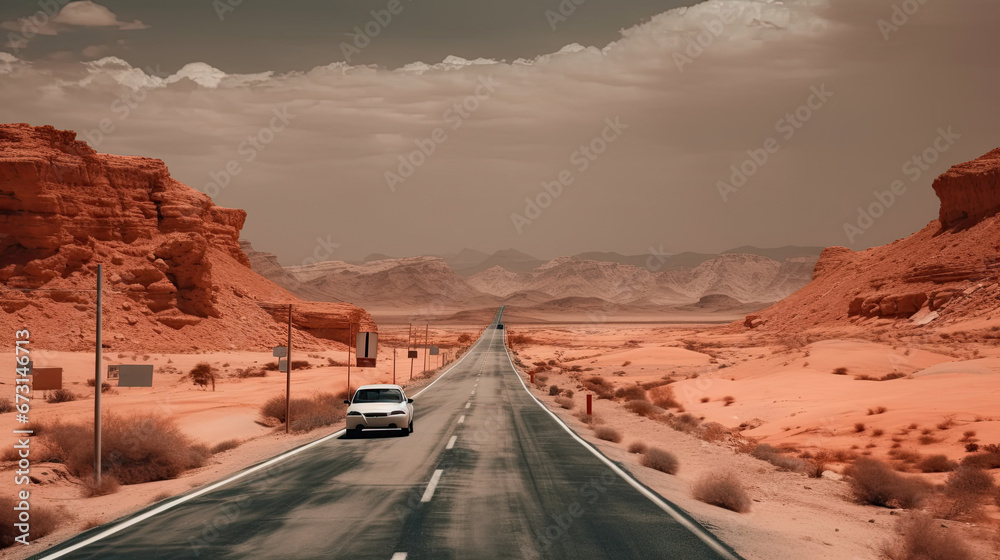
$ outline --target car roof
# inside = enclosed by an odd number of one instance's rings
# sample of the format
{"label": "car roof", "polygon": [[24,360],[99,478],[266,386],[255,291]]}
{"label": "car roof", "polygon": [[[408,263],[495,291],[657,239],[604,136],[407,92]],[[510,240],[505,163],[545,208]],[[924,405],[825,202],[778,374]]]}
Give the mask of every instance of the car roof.
{"label": "car roof", "polygon": [[365,389],[397,389],[402,390],[402,387],[400,385],[388,384],[372,384],[370,385],[364,385],[357,388],[356,391],[359,391]]}

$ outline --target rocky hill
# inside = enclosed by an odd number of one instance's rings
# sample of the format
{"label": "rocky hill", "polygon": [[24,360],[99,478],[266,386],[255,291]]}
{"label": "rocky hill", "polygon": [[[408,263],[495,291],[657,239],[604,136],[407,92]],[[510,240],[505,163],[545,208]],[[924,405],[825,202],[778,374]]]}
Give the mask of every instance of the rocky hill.
{"label": "rocky hill", "polygon": [[374,322],[364,310],[349,304],[306,303],[253,271],[237,240],[246,217],[245,211],[218,207],[205,195],[171,178],[162,160],[99,154],[77,138],[74,132],[17,124],[0,126],[0,309],[0,335],[12,341],[14,330],[29,328],[36,348],[81,350],[92,348],[95,332],[95,283],[98,264],[104,264],[104,338],[110,350],[183,351],[192,349],[267,348],[281,343],[283,312],[275,311],[290,302],[299,304],[302,317],[295,317],[304,343],[319,344],[313,333],[325,338],[347,339],[347,332],[333,332],[334,325],[351,320],[374,330]]}
{"label": "rocky hill", "polygon": [[918,330],[927,325],[944,326],[991,316],[1000,310],[1000,215],[1000,152],[999,148],[976,160],[955,166],[934,181],[933,188],[941,203],[939,217],[910,237],[860,252],[841,247],[832,247],[825,250],[816,266],[813,281],[796,293],[758,314],[747,317],[741,328],[754,328],[762,332],[793,332],[816,328],[844,327],[892,328],[898,331]]}

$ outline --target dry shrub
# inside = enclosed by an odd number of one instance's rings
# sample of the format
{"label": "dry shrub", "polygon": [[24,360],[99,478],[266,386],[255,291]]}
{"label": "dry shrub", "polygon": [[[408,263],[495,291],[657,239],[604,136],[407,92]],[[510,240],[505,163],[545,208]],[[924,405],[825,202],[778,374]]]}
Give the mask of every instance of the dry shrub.
{"label": "dry shrub", "polygon": [[729,406],[735,402],[735,398],[731,396],[726,396],[721,400],[724,402],[724,406]]}
{"label": "dry shrub", "polygon": [[944,454],[928,455],[916,465],[919,470],[924,473],[932,473],[951,472],[958,466],[956,462],[950,461]]}
{"label": "dry shrub", "polygon": [[634,385],[632,386],[622,387],[617,389],[614,393],[615,398],[625,399],[630,401],[635,400],[646,400],[646,392],[640,385]]}
{"label": "dry shrub", "polygon": [[11,399],[3,396],[0,400],[0,414],[5,413],[13,412],[15,409],[14,404]]}
{"label": "dry shrub", "polygon": [[923,500],[930,488],[928,484],[918,479],[906,477],[894,471],[887,465],[877,460],[869,458],[859,458],[845,472],[850,478],[850,486],[855,497],[860,503],[885,507],[906,509],[917,507]]}
{"label": "dry shrub", "polygon": [[648,448],[643,455],[640,462],[643,466],[673,475],[677,473],[679,466],[676,456],[668,451],[657,448]]}
{"label": "dry shrub", "polygon": [[210,451],[213,455],[221,453],[238,447],[244,442],[239,439],[234,438],[232,439],[226,440],[219,443],[212,447]]}
{"label": "dry shrub", "polygon": [[701,403],[706,403],[710,402],[710,398],[708,397],[702,397],[700,400]]}
{"label": "dry shrub", "polygon": [[923,434],[918,438],[918,442],[922,445],[929,445],[940,442],[941,440],[929,434]]}
{"label": "dry shrub", "polygon": [[207,362],[202,362],[197,364],[190,372],[190,377],[193,383],[205,389],[210,383],[214,392],[215,390],[215,385],[218,375],[215,369]]}
{"label": "dry shrub", "polygon": [[655,388],[673,383],[675,381],[671,378],[666,378],[668,379],[664,379],[647,382],[642,384],[641,387],[647,391]]}
{"label": "dry shrub", "polygon": [[950,474],[945,484],[945,495],[948,500],[945,506],[937,512],[939,516],[948,519],[958,519],[964,517],[978,518],[982,516],[981,503],[985,497],[992,493],[996,488],[995,483],[991,475],[985,471],[967,466],[961,466]]}
{"label": "dry shrub", "polygon": [[585,389],[595,394],[600,399],[611,399],[614,395],[614,390],[612,384],[600,377],[595,376],[588,379],[583,382],[584,389]]}
{"label": "dry shrub", "polygon": [[568,410],[573,408],[575,404],[574,400],[572,398],[559,396],[561,397],[555,397],[554,402],[559,405],[563,408]]}
{"label": "dry shrub", "polygon": [[653,404],[646,400],[630,400],[624,404],[624,407],[631,412],[644,417],[651,418],[658,415],[657,409]]}
{"label": "dry shrub", "polygon": [[987,451],[968,455],[962,459],[962,464],[977,468],[986,470],[1000,468],[1000,453]]}
{"label": "dry shrub", "polygon": [[700,501],[736,512],[744,513],[749,511],[752,501],[739,479],[732,472],[708,474],[702,477],[694,486],[692,492],[693,497]]}
{"label": "dry shrub", "polygon": [[703,441],[712,442],[723,440],[733,432],[730,429],[720,423],[714,422],[702,423],[700,437]]}
{"label": "dry shrub", "polygon": [[681,432],[690,433],[697,429],[701,422],[699,418],[689,413],[684,413],[677,416],[669,415],[667,418],[667,423],[674,429]]}
{"label": "dry shrub", "polygon": [[833,374],[838,375],[847,375],[848,371],[849,370],[845,367],[838,367],[833,370]]}
{"label": "dry shrub", "polygon": [[647,449],[647,445],[643,442],[639,441],[635,441],[630,443],[628,447],[628,453],[639,454],[645,453]]}
{"label": "dry shrub", "polygon": [[266,377],[267,373],[265,369],[252,366],[245,368],[237,368],[232,377],[243,379],[247,378]]}
{"label": "dry shrub", "polygon": [[75,401],[80,397],[68,389],[62,388],[50,392],[46,392],[45,397],[45,401],[48,403],[59,403]]}
{"label": "dry shrub", "polygon": [[555,385],[551,385],[549,388],[549,395],[551,396],[555,396],[559,395],[561,391],[559,387]]}
{"label": "dry shrub", "polygon": [[873,415],[884,414],[888,409],[884,406],[878,406],[880,407],[872,408],[868,409],[867,414],[868,415]]}
{"label": "dry shrub", "polygon": [[595,435],[598,439],[619,443],[622,439],[621,433],[613,428],[606,426],[599,426],[594,429]]}
{"label": "dry shrub", "polygon": [[898,448],[889,450],[889,455],[897,460],[907,464],[912,464],[917,463],[923,459],[923,455],[917,452],[910,450],[905,450]]}
{"label": "dry shrub", "polygon": [[884,435],[884,429],[879,428],[872,430],[871,435],[874,437],[880,437]]}
{"label": "dry shrub", "polygon": [[854,431],[857,433],[863,433],[866,429],[866,427],[864,423],[856,423],[854,426]]}
{"label": "dry shrub", "polygon": [[[67,517],[62,511],[32,504],[30,512],[30,540],[34,541],[57,530],[64,522],[68,521]],[[15,544],[15,537],[21,534],[13,525],[19,522],[17,512],[13,509],[18,503],[12,498],[3,495],[0,499],[0,549],[9,547]]]}
{"label": "dry shrub", "polygon": [[331,393],[318,393],[309,398],[292,399],[290,404],[291,416],[290,430],[297,432],[307,432],[315,429],[332,425],[344,421],[347,407],[339,396]]}
{"label": "dry shrub", "polygon": [[779,450],[768,444],[760,444],[750,453],[753,457],[767,462],[783,470],[796,472],[805,470],[806,466],[805,462],[800,459],[781,454]]}
{"label": "dry shrub", "polygon": [[[102,423],[102,478],[113,477],[123,484],[133,484],[175,478],[186,470],[202,466],[210,453],[205,446],[193,443],[180,429],[172,418],[145,413],[122,415],[106,413]],[[45,427],[42,436],[65,465],[70,473],[82,479],[92,476],[94,459],[93,438],[93,427],[90,423],[70,424],[57,422]]]}
{"label": "dry shrub", "polygon": [[650,401],[657,406],[664,409],[675,408],[679,409],[682,408],[678,401],[676,399],[673,390],[673,388],[668,385],[653,387],[648,393]]}
{"label": "dry shrub", "polygon": [[265,419],[269,418],[273,418],[281,423],[285,422],[286,398],[282,395],[275,395],[267,400],[261,407],[260,412],[261,417]]}
{"label": "dry shrub", "polygon": [[599,424],[604,422],[596,415],[588,415],[585,410],[581,410],[577,415],[577,417],[582,423],[590,425],[594,425]]}
{"label": "dry shrub", "polygon": [[891,560],[969,560],[975,557],[959,536],[947,530],[929,516],[921,513],[900,521],[898,529],[900,535],[897,541],[883,545],[882,550],[883,555]]}

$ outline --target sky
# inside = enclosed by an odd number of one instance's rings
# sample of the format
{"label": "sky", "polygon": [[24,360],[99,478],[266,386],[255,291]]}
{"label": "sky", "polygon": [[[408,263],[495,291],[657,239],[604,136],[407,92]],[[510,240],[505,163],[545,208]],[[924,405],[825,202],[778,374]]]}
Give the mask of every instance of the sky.
{"label": "sky", "polygon": [[930,184],[949,166],[976,158],[1000,145],[998,3],[992,0],[716,0],[702,2],[631,0],[520,0],[508,2],[404,0],[322,1],[207,0],[166,2],[5,0],[0,7],[0,122],[23,122],[74,130],[98,151],[163,159],[175,178],[211,196],[217,204],[249,212],[243,236],[290,266],[311,258],[354,260],[374,252],[400,256],[514,248],[544,259],[588,251],[718,252],[738,246],[845,246],[857,251],[907,236],[937,217],[938,203]]}

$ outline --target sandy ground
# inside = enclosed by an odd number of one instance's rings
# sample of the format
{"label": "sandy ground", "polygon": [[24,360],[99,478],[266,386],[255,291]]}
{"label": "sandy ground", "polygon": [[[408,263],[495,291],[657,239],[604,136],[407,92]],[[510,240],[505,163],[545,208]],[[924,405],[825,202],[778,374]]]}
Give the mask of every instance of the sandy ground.
{"label": "sandy ground", "polygon": [[[104,364],[141,363],[154,364],[153,388],[115,388],[101,396],[104,413],[152,412],[174,418],[184,433],[196,441],[211,446],[234,438],[243,442],[239,447],[212,456],[206,466],[186,472],[176,479],[120,487],[118,491],[108,496],[82,498],[79,480],[67,475],[63,465],[48,463],[31,464],[32,474],[41,483],[31,485],[31,505],[61,509],[67,520],[59,531],[35,541],[29,548],[20,545],[0,551],[0,558],[22,559],[94,525],[105,523],[140,509],[152,503],[210,483],[293,448],[339,430],[343,423],[310,433],[289,435],[260,423],[259,406],[273,395],[285,395],[285,373],[269,372],[266,377],[240,379],[229,376],[239,369],[277,361],[268,353],[238,352],[208,352],[199,354],[155,354],[147,355],[105,354]],[[54,352],[35,348],[32,354],[36,366],[64,367],[63,386],[81,396],[76,402],[46,403],[41,393],[31,401],[30,419],[41,423],[91,421],[94,413],[93,389],[85,383],[94,376],[94,354],[71,352]],[[351,368],[351,386],[393,381],[393,346],[397,347],[396,381],[412,392],[429,383],[435,375],[422,376],[425,350],[419,349],[414,365],[414,378],[410,380],[410,360],[405,359],[408,325],[380,325],[379,361],[376,368]],[[314,367],[292,371],[291,396],[307,396],[319,392],[339,393],[347,388],[347,367],[329,365],[328,359],[346,364],[346,346],[332,343],[330,350],[319,352],[294,352],[291,359],[309,361]],[[426,356],[429,370],[435,371],[447,353],[454,359],[460,334],[478,337],[479,327],[437,325],[429,331],[430,343],[440,345],[442,355]],[[185,375],[199,362],[209,362],[222,373],[214,391],[195,387]],[[14,484],[14,462],[0,463],[0,494],[13,497],[20,488]],[[0,414],[0,422],[7,432],[24,427],[16,422],[14,413]],[[14,393],[13,375],[0,381],[0,395]],[[12,352],[0,356],[11,362]],[[421,344],[425,331],[420,328]]]}
{"label": "sandy ground", "polygon": [[[959,345],[946,340],[881,343],[862,340],[825,340],[803,345],[765,344],[747,337],[721,336],[711,327],[621,324],[509,325],[509,336],[526,335],[532,341],[515,347],[526,369],[539,369],[531,364],[553,360],[560,365],[536,374],[535,395],[614,460],[622,461],[646,484],[691,513],[748,559],[782,558],[879,559],[878,546],[894,537],[898,511],[853,503],[846,481],[834,480],[846,464],[830,463],[828,478],[817,479],[785,471],[735,450],[733,444],[709,443],[657,421],[627,412],[621,400],[594,399],[594,416],[625,436],[619,445],[598,439],[576,416],[585,408],[586,393],[580,381],[598,375],[620,387],[672,377],[679,380],[671,385],[684,409],[703,420],[734,428],[752,421],[741,435],[776,446],[790,446],[799,452],[840,451],[887,460],[892,445],[925,455],[942,454],[960,461],[967,442],[999,443],[1000,434],[1000,347]],[[727,470],[737,473],[755,499],[750,513],[738,514],[698,502],[691,497],[690,486],[704,474]],[[1000,558],[1000,510],[989,504],[984,518],[974,522],[941,521],[974,543],[981,558]],[[682,464],[676,477],[640,466],[639,455],[628,454],[627,447],[633,440],[672,451]],[[550,385],[573,390],[573,410],[564,410],[549,394]],[[879,377],[900,372],[906,377],[885,381],[856,380],[859,375]],[[938,485],[946,479],[944,473],[921,475]],[[833,374],[836,368],[847,368],[847,375]],[[926,428],[930,442],[919,440]],[[735,400],[728,407],[722,399],[729,396]]]}

